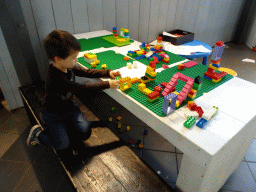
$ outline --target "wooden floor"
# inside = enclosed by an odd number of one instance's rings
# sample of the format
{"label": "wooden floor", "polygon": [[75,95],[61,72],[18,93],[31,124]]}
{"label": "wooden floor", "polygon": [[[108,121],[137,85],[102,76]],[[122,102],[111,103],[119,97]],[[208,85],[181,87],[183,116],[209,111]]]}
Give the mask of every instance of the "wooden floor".
{"label": "wooden floor", "polygon": [[147,192],[152,191],[172,191],[170,187],[161,180],[156,173],[151,170],[131,149],[127,146],[107,127],[99,127],[97,128],[93,128],[91,137],[83,143],[84,150],[80,150],[79,153],[83,153],[83,162],[70,171],[73,181],[79,190],[84,191],[114,191],[118,192],[125,191],[143,191]]}
{"label": "wooden floor", "polygon": [[[75,151],[78,151],[74,155],[80,159],[81,161],[70,167],[64,167],[71,180],[78,191],[90,192],[107,192],[105,191],[121,192],[128,191],[135,192],[139,191],[144,192],[160,192],[175,191],[150,168],[122,141],[106,126],[104,126],[92,128],[92,135],[88,140],[81,142],[76,145]],[[27,102],[29,103],[33,103],[33,107],[40,106],[42,91],[34,87],[24,89],[27,100],[33,100],[33,102]],[[90,121],[101,120],[82,104],[79,100],[75,98],[75,102],[80,108],[83,113],[88,119]],[[33,110],[38,113],[38,108]]]}

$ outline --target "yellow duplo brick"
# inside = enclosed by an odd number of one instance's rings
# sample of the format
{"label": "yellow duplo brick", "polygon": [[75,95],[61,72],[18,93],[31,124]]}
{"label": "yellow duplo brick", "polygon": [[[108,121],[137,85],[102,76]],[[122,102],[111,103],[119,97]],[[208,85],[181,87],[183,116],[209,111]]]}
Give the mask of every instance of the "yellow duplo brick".
{"label": "yellow duplo brick", "polygon": [[132,78],[131,81],[132,84],[140,81],[139,78],[135,77],[136,78]]}
{"label": "yellow duplo brick", "polygon": [[180,105],[179,101],[176,101],[176,107],[175,105],[176,108],[180,106]]}
{"label": "yellow duplo brick", "polygon": [[176,91],[172,92],[178,96],[180,94]]}
{"label": "yellow duplo brick", "polygon": [[140,83],[138,86],[138,90],[142,92],[143,92],[144,89],[146,89],[146,85],[144,83]]}
{"label": "yellow duplo brick", "polygon": [[113,119],[112,118],[111,116],[109,119],[109,120],[111,123]]}
{"label": "yellow duplo brick", "polygon": [[127,131],[130,131],[130,126],[127,126]]}
{"label": "yellow duplo brick", "polygon": [[124,82],[132,80],[131,79],[131,78],[127,76],[127,77],[122,78],[121,77],[120,82]]}
{"label": "yellow duplo brick", "polygon": [[90,60],[92,59],[96,59],[97,57],[97,55],[89,53],[85,53],[84,56]]}
{"label": "yellow duplo brick", "polygon": [[216,83],[220,81],[222,78],[217,80],[213,79],[211,80]]}
{"label": "yellow duplo brick", "polygon": [[147,95],[152,92],[152,91],[147,88],[143,90],[143,92],[146,96]]}
{"label": "yellow duplo brick", "polygon": [[187,96],[191,98],[195,98],[196,97],[196,93],[195,95],[187,94]]}
{"label": "yellow duplo brick", "polygon": [[161,47],[161,45],[157,45],[156,44],[155,49],[160,49]]}
{"label": "yellow duplo brick", "polygon": [[187,105],[188,104],[192,104],[196,102],[192,101],[188,101]]}
{"label": "yellow duplo brick", "polygon": [[100,60],[95,60],[94,62],[97,64],[101,63],[100,62]]}
{"label": "yellow duplo brick", "polygon": [[138,51],[137,50],[137,54],[143,54],[145,52],[142,50]]}
{"label": "yellow duplo brick", "polygon": [[193,89],[191,89],[191,93],[192,91],[194,95],[195,94],[197,93],[197,90]]}
{"label": "yellow duplo brick", "polygon": [[94,61],[92,64],[91,62],[91,67],[94,68],[96,67],[96,63]]}
{"label": "yellow duplo brick", "polygon": [[211,63],[209,66],[209,68],[215,69],[213,70],[218,70],[218,68],[213,66]]}
{"label": "yellow duplo brick", "polygon": [[106,64],[102,64],[101,68],[104,69],[108,68],[107,67],[107,65]]}

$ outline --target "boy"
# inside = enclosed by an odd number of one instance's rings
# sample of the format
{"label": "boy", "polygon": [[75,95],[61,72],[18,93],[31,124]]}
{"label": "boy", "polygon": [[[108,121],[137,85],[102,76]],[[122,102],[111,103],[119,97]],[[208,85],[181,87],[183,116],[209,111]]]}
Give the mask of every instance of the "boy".
{"label": "boy", "polygon": [[27,141],[28,146],[42,143],[51,147],[55,148],[61,159],[64,155],[73,154],[72,148],[70,146],[70,136],[76,137],[76,139],[85,140],[89,138],[91,134],[91,124],[82,114],[79,108],[72,100],[73,94],[79,90],[83,90],[85,95],[93,91],[101,90],[109,88],[117,88],[119,85],[119,80],[114,80],[104,81],[97,83],[80,84],[75,82],[75,76],[87,77],[91,78],[108,77],[114,78],[117,76],[121,76],[120,72],[115,72],[108,69],[101,70],[95,69],[86,69],[78,65],[77,57],[81,48],[81,47],[77,39],[71,34],[65,31],[59,30],[54,30],[48,35],[44,41],[44,45],[47,56],[52,62],[49,67],[45,90],[45,100],[42,111],[42,117],[45,123],[46,130],[44,131],[37,125],[31,128]]}

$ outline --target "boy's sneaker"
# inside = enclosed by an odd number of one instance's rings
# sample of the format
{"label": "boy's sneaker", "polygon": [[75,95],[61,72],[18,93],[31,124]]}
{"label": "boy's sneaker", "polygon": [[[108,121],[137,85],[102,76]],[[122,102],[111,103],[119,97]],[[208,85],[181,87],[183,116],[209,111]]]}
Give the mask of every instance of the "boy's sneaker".
{"label": "boy's sneaker", "polygon": [[37,145],[35,144],[40,144],[39,139],[38,141],[38,136],[42,130],[40,126],[38,125],[36,125],[32,127],[30,131],[29,135],[27,139],[27,145],[32,146]]}

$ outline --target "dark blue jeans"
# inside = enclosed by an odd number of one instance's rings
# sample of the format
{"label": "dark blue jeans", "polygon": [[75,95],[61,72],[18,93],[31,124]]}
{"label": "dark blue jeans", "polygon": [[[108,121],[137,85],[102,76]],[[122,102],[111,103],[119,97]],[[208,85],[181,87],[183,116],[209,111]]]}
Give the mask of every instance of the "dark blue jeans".
{"label": "dark blue jeans", "polygon": [[64,114],[56,114],[50,113],[43,111],[42,113],[42,117],[45,123],[46,130],[41,132],[39,135],[39,140],[44,144],[54,148],[57,150],[67,149],[70,145],[71,138],[74,139],[86,140],[87,139],[91,136],[91,130],[90,123],[83,115],[79,107],[73,103],[73,106],[71,110]]}

